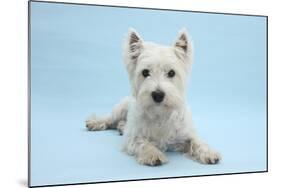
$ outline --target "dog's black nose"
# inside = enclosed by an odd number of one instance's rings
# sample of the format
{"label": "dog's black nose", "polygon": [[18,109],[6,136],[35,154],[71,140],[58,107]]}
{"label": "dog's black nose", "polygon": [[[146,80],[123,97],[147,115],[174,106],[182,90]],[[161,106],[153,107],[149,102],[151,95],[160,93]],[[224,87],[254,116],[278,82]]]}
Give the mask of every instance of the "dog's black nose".
{"label": "dog's black nose", "polygon": [[152,97],[155,102],[158,103],[162,102],[164,98],[165,94],[164,92],[157,90],[158,91],[153,91],[151,94]]}

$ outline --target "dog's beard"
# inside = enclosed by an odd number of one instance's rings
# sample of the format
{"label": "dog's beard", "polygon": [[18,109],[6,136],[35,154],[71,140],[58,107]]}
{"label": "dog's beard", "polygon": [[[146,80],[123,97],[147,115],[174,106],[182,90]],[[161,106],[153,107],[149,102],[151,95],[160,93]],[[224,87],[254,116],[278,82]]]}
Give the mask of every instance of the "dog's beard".
{"label": "dog's beard", "polygon": [[165,96],[164,100],[160,103],[158,103],[154,102],[151,96],[150,91],[144,91],[139,93],[136,97],[136,100],[138,105],[145,114],[151,118],[156,118],[160,116],[165,116],[169,117],[175,115],[175,112],[179,112],[183,111],[185,103],[184,98],[184,97],[178,94],[174,91],[169,92],[165,92]]}

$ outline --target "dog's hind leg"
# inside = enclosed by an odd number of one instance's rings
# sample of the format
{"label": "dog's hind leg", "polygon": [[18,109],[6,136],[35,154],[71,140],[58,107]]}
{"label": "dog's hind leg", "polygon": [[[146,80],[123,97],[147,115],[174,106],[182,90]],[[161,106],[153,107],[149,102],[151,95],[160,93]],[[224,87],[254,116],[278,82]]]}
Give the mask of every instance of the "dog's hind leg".
{"label": "dog's hind leg", "polygon": [[86,121],[86,126],[89,131],[93,131],[109,129],[118,129],[120,134],[122,135],[123,131],[127,116],[129,102],[130,98],[129,97],[125,97],[121,102],[114,107],[111,113],[111,114],[108,115],[103,117],[98,117],[95,115],[90,116]]}

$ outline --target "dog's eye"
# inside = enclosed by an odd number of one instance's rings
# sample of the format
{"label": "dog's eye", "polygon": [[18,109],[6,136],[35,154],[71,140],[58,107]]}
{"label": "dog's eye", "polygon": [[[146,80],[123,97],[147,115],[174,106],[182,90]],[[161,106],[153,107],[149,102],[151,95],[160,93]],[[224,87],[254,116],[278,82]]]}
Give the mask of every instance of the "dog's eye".
{"label": "dog's eye", "polygon": [[148,69],[144,69],[142,72],[142,74],[145,78],[146,77],[150,76],[149,71]]}
{"label": "dog's eye", "polygon": [[168,73],[168,77],[171,78],[175,76],[175,71],[174,70],[170,70]]}

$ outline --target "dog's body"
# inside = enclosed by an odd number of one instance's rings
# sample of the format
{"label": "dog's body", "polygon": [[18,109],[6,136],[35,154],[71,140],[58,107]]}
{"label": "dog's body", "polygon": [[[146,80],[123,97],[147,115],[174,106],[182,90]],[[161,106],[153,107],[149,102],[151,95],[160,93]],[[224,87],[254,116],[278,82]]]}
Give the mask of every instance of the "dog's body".
{"label": "dog's body", "polygon": [[220,159],[220,155],[199,139],[193,126],[191,113],[186,106],[185,96],[186,78],[190,73],[192,61],[192,44],[185,30],[181,31],[174,45],[170,47],[162,46],[152,43],[143,41],[135,30],[130,30],[128,38],[125,48],[125,62],[132,88],[132,96],[124,99],[115,107],[110,115],[102,118],[98,118],[94,116],[90,117],[86,122],[88,130],[102,130],[112,128],[117,128],[125,136],[124,151],[129,154],[135,156],[137,160],[140,164],[151,165],[159,165],[168,162],[163,152],[167,150],[172,150],[184,153],[202,163],[209,164],[216,164]]}

